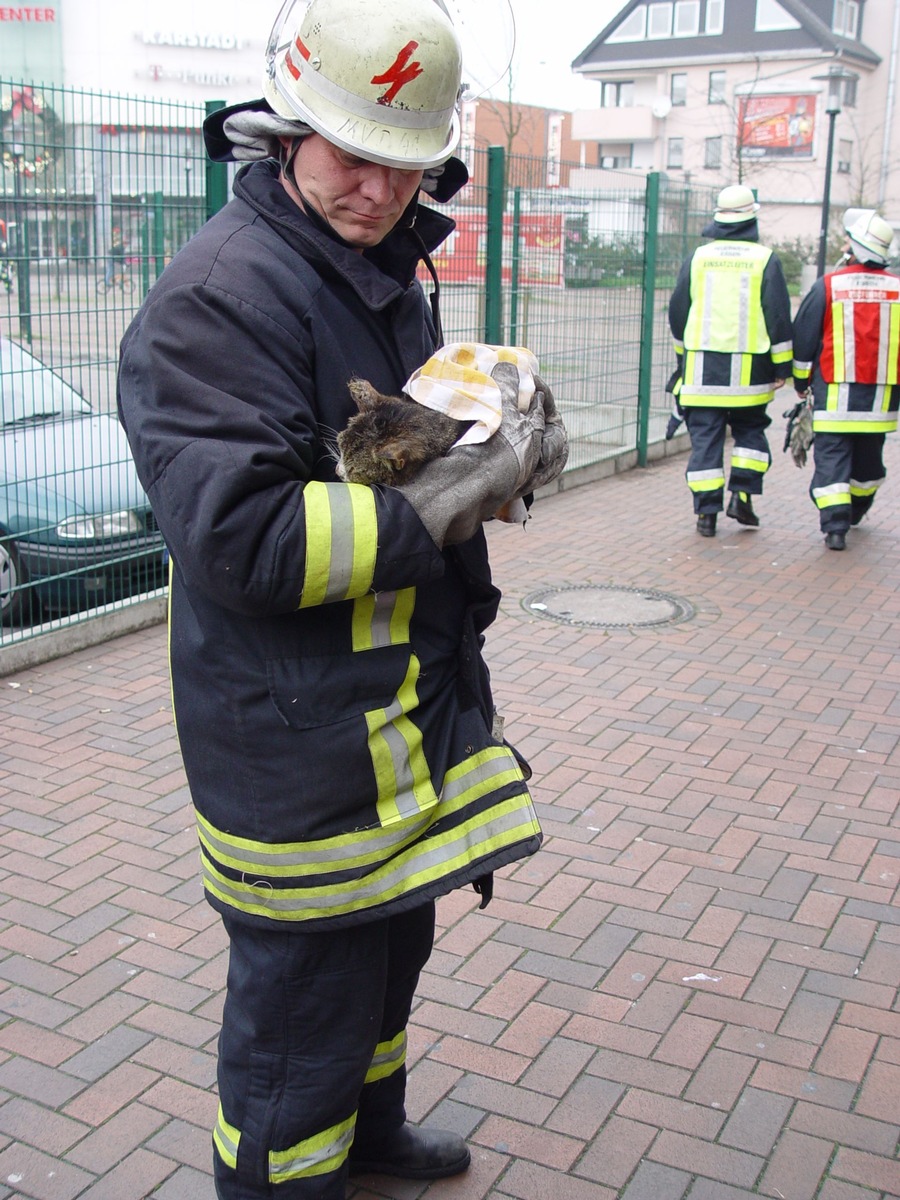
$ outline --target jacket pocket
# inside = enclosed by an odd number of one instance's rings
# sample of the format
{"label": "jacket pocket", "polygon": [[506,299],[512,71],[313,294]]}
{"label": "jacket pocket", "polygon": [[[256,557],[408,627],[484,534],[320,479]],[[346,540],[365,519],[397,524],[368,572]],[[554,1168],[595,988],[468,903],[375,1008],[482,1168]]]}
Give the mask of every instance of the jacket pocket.
{"label": "jacket pocket", "polygon": [[296,729],[311,729],[335,724],[387,706],[394,700],[406,676],[410,660],[409,645],[379,647],[352,653],[270,659],[266,663],[267,681],[272,702],[285,724]]}

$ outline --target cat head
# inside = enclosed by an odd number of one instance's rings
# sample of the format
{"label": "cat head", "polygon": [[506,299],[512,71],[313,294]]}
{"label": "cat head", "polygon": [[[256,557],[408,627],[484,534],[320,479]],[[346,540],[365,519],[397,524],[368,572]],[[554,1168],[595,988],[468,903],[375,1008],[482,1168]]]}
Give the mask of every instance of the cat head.
{"label": "cat head", "polygon": [[355,378],[349,381],[348,387],[358,410],[337,438],[339,458],[336,468],[337,475],[345,481],[367,484],[398,485],[407,481],[432,454],[422,428],[428,421],[423,419],[424,409],[407,398],[387,396],[379,392],[366,380]]}

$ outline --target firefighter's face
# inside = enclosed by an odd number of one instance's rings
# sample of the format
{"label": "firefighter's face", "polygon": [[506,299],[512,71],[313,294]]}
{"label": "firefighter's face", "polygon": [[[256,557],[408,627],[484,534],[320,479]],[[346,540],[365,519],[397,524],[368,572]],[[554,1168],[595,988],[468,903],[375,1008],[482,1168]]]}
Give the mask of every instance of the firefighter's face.
{"label": "firefighter's face", "polygon": [[334,145],[318,134],[314,133],[303,138],[291,164],[289,183],[293,183],[305,199],[344,240],[360,250],[379,244],[395,226],[419,188],[423,175],[422,170],[405,170],[377,164],[353,155]]}

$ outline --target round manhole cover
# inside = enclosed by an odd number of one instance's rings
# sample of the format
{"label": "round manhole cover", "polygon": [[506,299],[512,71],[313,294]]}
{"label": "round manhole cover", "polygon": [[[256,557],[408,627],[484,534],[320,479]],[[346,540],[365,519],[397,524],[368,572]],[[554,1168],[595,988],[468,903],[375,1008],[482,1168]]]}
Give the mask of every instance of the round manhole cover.
{"label": "round manhole cover", "polygon": [[607,628],[624,628],[654,626],[675,623],[691,618],[694,614],[694,607],[682,598],[654,590],[598,585],[580,585],[568,587],[549,588],[526,597],[522,605],[530,613],[566,624]]}

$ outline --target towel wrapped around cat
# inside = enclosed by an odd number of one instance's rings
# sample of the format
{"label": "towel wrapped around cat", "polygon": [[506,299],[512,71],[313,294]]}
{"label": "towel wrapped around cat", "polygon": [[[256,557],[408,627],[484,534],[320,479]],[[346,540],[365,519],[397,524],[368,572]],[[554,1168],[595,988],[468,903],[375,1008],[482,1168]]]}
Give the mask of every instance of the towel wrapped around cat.
{"label": "towel wrapped around cat", "polygon": [[[454,343],[438,349],[425,364],[409,377],[399,398],[382,395],[367,380],[351,379],[349,388],[359,410],[337,439],[340,456],[337,467],[338,476],[348,482],[399,486],[406,482],[427,462],[448,452],[453,446],[482,443],[499,429],[502,416],[502,391],[492,373],[499,364],[510,364],[518,373],[518,411],[526,412],[534,397],[538,364],[534,355],[524,347],[493,346],[482,343]],[[522,499],[509,501],[494,515],[508,523],[522,523],[528,516]]]}

